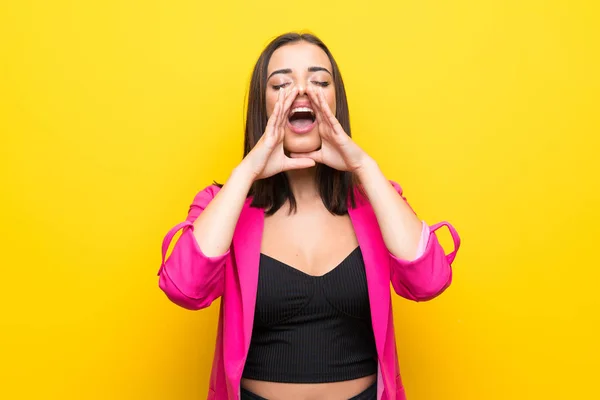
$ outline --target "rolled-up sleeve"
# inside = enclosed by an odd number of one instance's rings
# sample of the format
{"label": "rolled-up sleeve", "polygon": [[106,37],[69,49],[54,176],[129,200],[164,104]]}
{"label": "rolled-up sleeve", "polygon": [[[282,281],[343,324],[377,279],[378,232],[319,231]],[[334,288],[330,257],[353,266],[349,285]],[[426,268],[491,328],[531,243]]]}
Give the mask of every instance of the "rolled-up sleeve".
{"label": "rolled-up sleeve", "polygon": [[[428,228],[430,232],[424,251],[416,259],[409,261],[401,259],[389,253],[390,261],[391,281],[396,293],[408,299],[416,301],[425,301],[434,298],[440,294],[452,283],[452,264],[460,244],[459,236],[453,226],[446,222],[442,222]],[[438,241],[435,231],[442,226],[447,226],[451,233],[454,243],[454,250],[446,255],[444,250]]]}
{"label": "rolled-up sleeve", "polygon": [[[452,282],[452,265],[460,245],[460,237],[452,225],[446,221],[430,226],[424,222],[415,260],[405,260],[397,257],[389,252],[391,283],[396,293],[401,296],[414,301],[426,301],[434,298],[441,294]],[[454,250],[447,255],[437,239],[436,231],[445,225],[449,230],[453,240]],[[405,201],[407,200],[402,194],[402,190],[398,184],[391,182]]]}
{"label": "rolled-up sleeve", "polygon": [[[207,257],[201,250],[193,234],[194,227],[193,223],[214,197],[220,188],[214,186],[210,186],[198,193],[189,209],[186,220],[176,225],[168,232],[163,240],[162,249],[162,262],[158,272],[159,280],[159,286],[171,301],[180,306],[187,309],[196,310],[207,307],[223,293],[225,264],[230,256],[229,248],[224,254],[214,257]],[[173,238],[181,230],[181,235],[174,246],[171,253],[167,258],[167,252]]]}

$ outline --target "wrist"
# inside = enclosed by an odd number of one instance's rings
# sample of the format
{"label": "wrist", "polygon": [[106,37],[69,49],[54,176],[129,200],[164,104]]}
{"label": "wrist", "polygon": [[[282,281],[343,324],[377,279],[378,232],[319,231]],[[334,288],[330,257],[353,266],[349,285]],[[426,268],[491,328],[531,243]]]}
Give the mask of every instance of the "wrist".
{"label": "wrist", "polygon": [[374,159],[367,155],[365,155],[364,159],[359,166],[354,172],[361,181],[369,176],[373,173],[379,170],[379,167],[377,163]]}
{"label": "wrist", "polygon": [[237,180],[240,180],[248,183],[249,186],[251,186],[253,182],[257,179],[257,177],[251,165],[245,157],[241,163],[236,166],[231,173],[231,177]]}

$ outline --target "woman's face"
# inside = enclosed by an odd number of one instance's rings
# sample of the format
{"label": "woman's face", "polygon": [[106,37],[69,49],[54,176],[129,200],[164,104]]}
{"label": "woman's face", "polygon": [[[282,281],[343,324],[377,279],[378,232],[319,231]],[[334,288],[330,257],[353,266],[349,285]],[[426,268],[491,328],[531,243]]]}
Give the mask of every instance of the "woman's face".
{"label": "woman's face", "polygon": [[271,116],[278,98],[278,93],[281,87],[287,92],[297,86],[298,94],[290,109],[285,126],[284,149],[288,152],[296,152],[300,153],[313,151],[320,148],[321,142],[314,113],[316,109],[308,95],[307,89],[310,85],[315,89],[321,88],[332,113],[336,115],[336,106],[335,89],[332,74],[332,66],[325,52],[317,46],[307,42],[302,41],[280,47],[271,56],[267,71],[266,102],[267,115]]}

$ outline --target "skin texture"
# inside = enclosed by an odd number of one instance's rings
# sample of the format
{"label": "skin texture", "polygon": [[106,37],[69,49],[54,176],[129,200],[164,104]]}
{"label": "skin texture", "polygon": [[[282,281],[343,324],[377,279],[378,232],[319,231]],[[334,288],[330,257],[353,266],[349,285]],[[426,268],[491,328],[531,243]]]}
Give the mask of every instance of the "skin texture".
{"label": "skin texture", "polygon": [[[391,253],[397,257],[412,260],[416,253],[422,227],[421,222],[381,172],[374,160],[369,156],[345,133],[335,117],[335,90],[331,76],[324,70],[309,72],[310,67],[319,67],[331,71],[331,64],[326,54],[317,46],[303,41],[281,47],[275,51],[269,63],[268,74],[283,69],[291,71],[276,74],[269,78],[266,90],[266,104],[269,120],[264,134],[254,148],[234,170],[221,190],[194,223],[194,236],[206,256],[217,256],[225,253],[230,246],[234,230],[247,194],[253,182],[281,172],[286,172],[297,203],[296,213],[289,214],[289,204],[285,205],[274,214],[265,218],[261,252],[310,275],[323,275],[337,266],[358,244],[349,216],[336,216],[327,211],[319,196],[316,183],[316,163],[322,163],[334,168],[355,173],[364,189],[375,212],[386,245]],[[270,400],[347,399],[356,395],[376,381],[376,375],[349,381],[314,384],[277,383],[242,379],[242,387]],[[288,123],[289,112],[297,102],[308,102],[316,114],[317,123],[312,131],[299,135],[290,130]],[[327,86],[316,82],[330,82]]]}
{"label": "skin texture", "polygon": [[[307,93],[307,89],[322,89],[325,98],[331,110],[335,115],[335,90],[331,73],[332,67],[328,57],[321,49],[311,43],[299,42],[281,47],[274,52],[269,62],[267,73],[270,77],[267,82],[266,95],[266,103],[267,115],[272,115],[277,100],[278,88],[282,88],[288,92],[294,88],[298,90],[298,95],[293,103],[312,102]],[[299,135],[292,132],[287,124],[285,124],[284,149],[288,152],[302,153],[317,150],[321,145],[321,139],[316,127],[309,133]],[[325,70],[308,71],[312,67],[319,67]],[[278,71],[292,69],[287,73],[273,73]]]}

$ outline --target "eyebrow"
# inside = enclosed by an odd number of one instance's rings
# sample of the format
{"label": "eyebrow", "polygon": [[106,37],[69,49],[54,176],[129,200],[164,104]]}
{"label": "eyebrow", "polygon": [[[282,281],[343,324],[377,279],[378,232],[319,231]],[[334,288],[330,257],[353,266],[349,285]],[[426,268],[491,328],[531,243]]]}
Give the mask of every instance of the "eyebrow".
{"label": "eyebrow", "polygon": [[[276,70],[271,73],[267,79],[267,80],[271,78],[273,75],[278,74],[288,74],[292,73],[292,69],[286,68],[287,69],[282,69]],[[332,75],[330,71],[327,69],[323,67],[316,66],[308,67],[308,71],[311,72],[324,71]]]}

